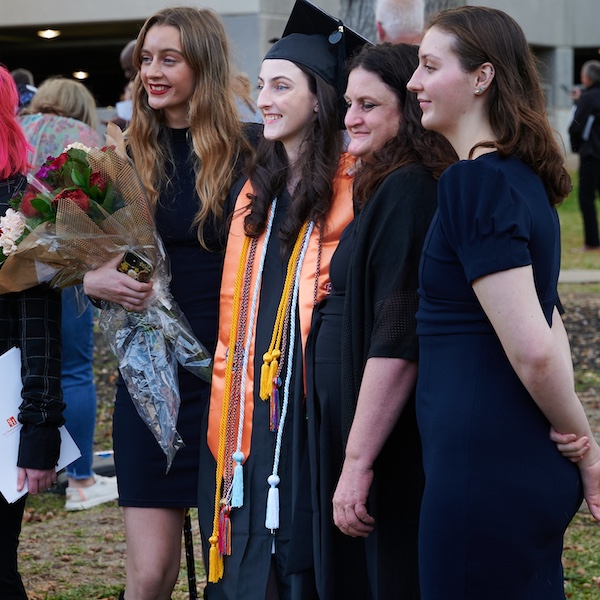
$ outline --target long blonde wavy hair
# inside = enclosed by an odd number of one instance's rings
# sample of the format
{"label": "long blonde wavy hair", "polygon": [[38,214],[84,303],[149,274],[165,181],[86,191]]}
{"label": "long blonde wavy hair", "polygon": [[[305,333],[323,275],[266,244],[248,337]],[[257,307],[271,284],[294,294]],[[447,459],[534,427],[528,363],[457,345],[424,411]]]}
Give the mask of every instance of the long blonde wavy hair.
{"label": "long blonde wavy hair", "polygon": [[231,186],[235,163],[248,146],[243,137],[231,85],[229,45],[222,21],[215,10],[180,6],[162,9],[147,20],[141,30],[133,53],[133,63],[138,72],[134,81],[133,98],[134,105],[132,119],[126,133],[127,142],[135,164],[153,207],[158,203],[160,190],[166,182],[170,157],[168,146],[161,142],[161,132],[166,124],[163,111],[151,109],[139,73],[143,45],[148,30],[155,25],[176,27],[180,31],[183,57],[195,74],[195,87],[189,103],[188,115],[191,139],[195,156],[196,189],[200,205],[193,223],[198,225],[198,239],[204,247],[204,225],[209,217],[222,218],[224,200]]}

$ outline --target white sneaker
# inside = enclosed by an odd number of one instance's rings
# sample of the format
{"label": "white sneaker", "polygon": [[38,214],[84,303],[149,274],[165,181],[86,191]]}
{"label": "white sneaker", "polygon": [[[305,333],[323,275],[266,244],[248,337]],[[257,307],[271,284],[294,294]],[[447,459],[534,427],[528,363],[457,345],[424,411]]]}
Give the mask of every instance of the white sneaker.
{"label": "white sneaker", "polygon": [[117,481],[115,477],[106,477],[94,473],[95,482],[92,486],[79,488],[80,487],[66,487],[66,500],[65,509],[68,511],[83,510],[111,501],[118,499]]}

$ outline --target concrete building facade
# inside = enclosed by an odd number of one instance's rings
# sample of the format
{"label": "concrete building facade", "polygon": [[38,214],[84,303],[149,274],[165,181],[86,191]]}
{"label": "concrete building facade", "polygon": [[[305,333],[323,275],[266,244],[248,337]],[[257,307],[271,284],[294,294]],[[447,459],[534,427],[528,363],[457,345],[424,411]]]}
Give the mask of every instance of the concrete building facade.
{"label": "concrete building facade", "polygon": [[[118,54],[125,43],[134,37],[145,19],[163,6],[182,4],[212,7],[222,16],[232,43],[235,66],[249,75],[252,82],[256,77],[262,57],[270,45],[269,40],[280,35],[294,0],[205,0],[201,2],[162,0],[55,0],[51,3],[40,0],[3,0],[0,4],[0,60],[12,68],[26,66],[35,72],[30,63],[45,65],[52,55],[50,44],[63,45],[79,57],[84,69],[86,55],[102,54],[105,47],[104,62],[113,62],[111,69],[118,71]],[[600,58],[600,2],[595,0],[476,0],[465,4],[490,6],[504,10],[516,19],[523,28],[529,41],[540,60],[550,114],[556,128],[564,135],[571,107],[570,88],[579,82],[579,70],[582,63],[591,58]],[[48,41],[36,38],[35,31],[42,28],[64,28],[71,38]],[[317,4],[333,14],[340,14],[340,0],[316,0]],[[16,64],[18,56],[28,56],[29,64]],[[101,86],[97,83],[93,91],[98,95]]]}

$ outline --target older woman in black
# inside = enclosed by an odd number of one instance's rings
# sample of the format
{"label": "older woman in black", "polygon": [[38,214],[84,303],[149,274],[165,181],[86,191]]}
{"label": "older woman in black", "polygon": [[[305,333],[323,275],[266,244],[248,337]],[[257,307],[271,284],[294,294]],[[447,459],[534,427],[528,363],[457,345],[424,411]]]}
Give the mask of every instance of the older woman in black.
{"label": "older woman in black", "polygon": [[[425,133],[420,124],[420,111],[415,96],[406,91],[406,84],[417,63],[417,47],[384,45],[364,48],[349,64],[349,77],[345,97],[348,106],[345,121],[350,141],[347,150],[359,160],[354,186],[354,200],[358,215],[344,233],[331,263],[332,293],[316,307],[313,326],[314,372],[307,399],[310,439],[313,504],[316,512],[313,529],[318,588],[321,598],[389,598],[393,595],[417,599],[416,533],[422,481],[419,439],[414,414],[414,387],[417,356],[415,322],[418,261],[424,237],[436,207],[436,178],[454,157],[450,147],[438,136]],[[359,513],[370,525],[357,529],[355,513]],[[333,515],[331,502],[339,472],[343,470],[334,499]],[[361,511],[367,504],[376,524]],[[346,537],[369,535],[365,541]],[[332,516],[342,531],[334,528]]]}

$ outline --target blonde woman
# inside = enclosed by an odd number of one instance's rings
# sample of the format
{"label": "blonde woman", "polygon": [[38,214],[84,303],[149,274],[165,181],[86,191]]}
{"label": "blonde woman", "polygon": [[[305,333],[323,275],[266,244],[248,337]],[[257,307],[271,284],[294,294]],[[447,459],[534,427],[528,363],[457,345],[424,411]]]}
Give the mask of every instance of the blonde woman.
{"label": "blonde woman", "polygon": [[[127,132],[129,150],[156,214],[156,223],[170,260],[172,273],[171,290],[198,338],[212,351],[217,336],[217,316],[222,260],[221,234],[222,204],[249,147],[238,119],[231,84],[228,44],[222,22],[214,10],[178,7],[163,9],[147,20],[137,39],[133,60],[137,73],[134,83],[132,120]],[[165,457],[148,428],[139,417],[122,380],[118,383],[114,420],[114,443],[120,502],[124,509],[127,546],[126,590],[120,597],[132,600],[168,600],[178,576],[185,507],[196,506],[200,433],[199,424],[208,401],[208,385],[186,371],[179,371],[181,403],[177,428],[186,445],[178,451],[169,473],[165,474]],[[91,296],[119,303],[132,311],[144,308],[153,284],[138,282],[118,272],[115,261],[85,275],[85,291]]]}

